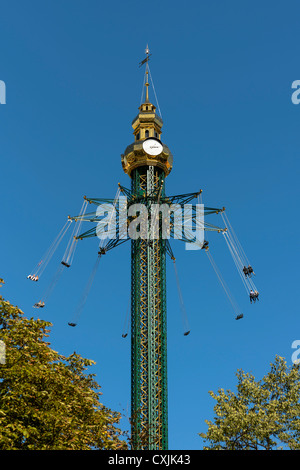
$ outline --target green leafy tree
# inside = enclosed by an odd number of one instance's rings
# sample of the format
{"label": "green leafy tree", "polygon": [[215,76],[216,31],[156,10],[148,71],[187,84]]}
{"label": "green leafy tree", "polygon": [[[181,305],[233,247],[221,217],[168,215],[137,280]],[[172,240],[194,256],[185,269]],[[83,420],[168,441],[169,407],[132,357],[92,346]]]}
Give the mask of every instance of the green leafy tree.
{"label": "green leafy tree", "polygon": [[215,413],[214,421],[206,421],[208,428],[207,433],[199,433],[206,443],[204,450],[266,450],[279,449],[300,450],[300,372],[299,365],[295,364],[288,367],[283,357],[276,356],[275,361],[271,366],[271,370],[260,380],[256,381],[253,375],[240,370],[236,373],[238,381],[236,393],[219,389],[217,394],[209,392],[216,402],[214,409]]}
{"label": "green leafy tree", "polygon": [[[85,372],[94,362],[74,353],[67,358],[50,348],[49,343],[45,340],[49,335],[51,323],[38,319],[26,318],[20,309],[6,301],[0,295],[0,340],[5,344],[5,362],[0,364],[0,450],[78,450],[101,449],[125,449],[126,444],[122,437],[122,433],[117,426],[122,416],[100,404],[100,387],[94,379],[94,375]],[[0,278],[0,285],[4,282]]]}

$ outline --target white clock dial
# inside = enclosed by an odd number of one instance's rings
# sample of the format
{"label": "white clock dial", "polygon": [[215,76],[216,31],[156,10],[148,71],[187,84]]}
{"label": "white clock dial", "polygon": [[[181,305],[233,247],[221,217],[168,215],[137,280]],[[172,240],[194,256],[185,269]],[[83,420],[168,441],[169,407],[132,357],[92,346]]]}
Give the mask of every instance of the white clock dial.
{"label": "white clock dial", "polygon": [[145,152],[149,155],[154,156],[156,156],[162,153],[163,149],[163,147],[161,143],[158,140],[149,138],[143,142],[143,148]]}

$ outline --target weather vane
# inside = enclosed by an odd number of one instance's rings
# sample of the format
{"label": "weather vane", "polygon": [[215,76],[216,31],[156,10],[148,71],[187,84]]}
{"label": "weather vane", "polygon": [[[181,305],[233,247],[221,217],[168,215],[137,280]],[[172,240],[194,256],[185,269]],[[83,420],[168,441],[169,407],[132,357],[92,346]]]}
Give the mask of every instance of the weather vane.
{"label": "weather vane", "polygon": [[150,54],[150,49],[149,51],[148,43],[145,50],[146,56],[146,58],[139,63],[139,67],[141,67],[141,66],[149,61],[150,57],[153,54]]}

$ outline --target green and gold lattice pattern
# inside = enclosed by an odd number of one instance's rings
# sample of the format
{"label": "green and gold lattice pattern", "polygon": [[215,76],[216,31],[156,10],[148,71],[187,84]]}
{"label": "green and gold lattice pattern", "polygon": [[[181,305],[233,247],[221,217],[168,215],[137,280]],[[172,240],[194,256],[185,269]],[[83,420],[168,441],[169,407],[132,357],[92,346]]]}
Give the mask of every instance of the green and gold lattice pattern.
{"label": "green and gold lattice pattern", "polygon": [[[168,445],[167,426],[167,366],[166,321],[166,277],[165,254],[165,242],[159,234],[158,238],[132,240],[132,304],[131,308],[132,374],[132,432],[134,449],[167,449]],[[132,192],[138,201],[140,196],[144,198],[146,193],[147,204],[150,214],[151,204],[156,203],[163,175],[159,169],[152,167],[142,167],[135,170],[132,180]]]}

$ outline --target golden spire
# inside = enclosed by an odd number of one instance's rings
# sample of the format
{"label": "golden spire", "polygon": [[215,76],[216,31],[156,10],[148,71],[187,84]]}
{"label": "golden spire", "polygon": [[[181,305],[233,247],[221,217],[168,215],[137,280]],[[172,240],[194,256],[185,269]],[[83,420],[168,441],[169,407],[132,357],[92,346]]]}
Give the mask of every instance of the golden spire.
{"label": "golden spire", "polygon": [[[146,166],[155,166],[163,170],[166,176],[170,173],[173,163],[173,158],[171,153],[167,146],[161,142],[161,138],[163,122],[161,117],[156,114],[156,108],[149,100],[149,74],[155,96],[155,92],[148,62],[151,55],[147,44],[145,52],[147,57],[141,61],[139,66],[146,64],[146,69],[144,78],[143,93],[146,86],[145,95],[145,100],[142,104],[142,96],[138,114],[132,122],[134,138],[134,142],[127,146],[122,156],[122,164],[124,172],[130,175],[135,168]],[[161,145],[161,153],[157,155],[149,154],[144,147],[144,142],[152,139],[157,144],[157,140]]]}
{"label": "golden spire", "polygon": [[149,73],[148,68],[148,64],[150,56],[151,56],[149,48],[147,43],[147,45],[145,51],[146,57],[145,59],[141,61],[139,65],[140,67],[144,64],[146,63],[146,70],[145,72],[146,76],[145,80],[146,94],[145,103],[149,103],[149,82],[148,77]]}
{"label": "golden spire", "polygon": [[148,73],[149,75],[148,69],[148,65],[147,63],[146,72],[146,81],[145,85],[146,89],[146,97],[145,102],[148,103],[149,103],[149,88]]}

